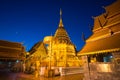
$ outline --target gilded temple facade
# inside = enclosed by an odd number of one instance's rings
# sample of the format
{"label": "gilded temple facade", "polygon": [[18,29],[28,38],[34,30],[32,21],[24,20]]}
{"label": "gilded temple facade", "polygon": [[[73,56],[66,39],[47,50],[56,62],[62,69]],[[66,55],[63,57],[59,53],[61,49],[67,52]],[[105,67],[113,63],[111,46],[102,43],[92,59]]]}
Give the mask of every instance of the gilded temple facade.
{"label": "gilded temple facade", "polygon": [[[55,36],[46,36],[43,41],[36,43],[29,52],[29,58],[28,56],[26,61],[30,61],[26,63],[30,63],[31,66],[33,62],[34,66],[35,64],[34,65],[35,61],[35,60],[38,61],[39,61],[39,62],[41,66],[52,67],[76,67],[80,66],[80,63],[78,57],[76,55],[76,49],[74,44],[72,43],[68,34],[64,27],[62,20],[62,11],[60,11],[60,20],[59,25],[54,35]],[[38,60],[36,60],[37,58]],[[40,63],[41,62],[43,63]]]}
{"label": "gilded temple facade", "polygon": [[[68,34],[64,27],[62,20],[62,11],[60,11],[60,21],[57,29],[54,35],[44,37],[43,41],[41,41],[35,44],[28,53],[30,54],[26,56],[27,58],[25,62],[25,67],[26,71],[31,72],[38,71],[36,72],[41,74],[40,75],[48,74],[46,72],[54,68],[55,70],[55,76],[56,74],[59,75],[57,74],[63,75],[73,74],[80,73],[81,68],[78,68],[82,65],[80,65],[80,61],[76,55],[76,49],[74,44],[72,43]],[[67,68],[67,72],[66,70]],[[56,72],[57,70],[57,73]]]}
{"label": "gilded temple facade", "polygon": [[30,50],[26,56],[27,57],[25,62],[26,64],[25,63],[26,67],[26,71],[34,71],[35,69],[39,70],[40,68],[41,67],[46,66],[47,63],[43,61],[47,56],[47,50],[44,43],[41,41],[39,42],[37,42]]}
{"label": "gilded temple facade", "polygon": [[85,44],[82,49],[78,52],[78,56],[81,57],[81,55],[83,60],[85,73],[86,78],[85,80],[118,80],[120,79],[119,70],[120,72],[120,4],[120,0],[116,0],[115,2],[110,5],[104,7],[106,12],[98,16],[94,17],[94,21],[93,34],[87,39]]}
{"label": "gilded temple facade", "polygon": [[46,59],[48,59],[47,61],[51,60],[50,61],[50,65],[56,67],[71,67],[80,66],[79,60],[78,59],[76,55],[76,49],[74,44],[72,43],[68,34],[64,27],[62,20],[62,11],[60,11],[60,21],[57,29],[54,35],[55,36],[46,36],[44,39],[44,43],[49,45],[47,46],[49,58]]}

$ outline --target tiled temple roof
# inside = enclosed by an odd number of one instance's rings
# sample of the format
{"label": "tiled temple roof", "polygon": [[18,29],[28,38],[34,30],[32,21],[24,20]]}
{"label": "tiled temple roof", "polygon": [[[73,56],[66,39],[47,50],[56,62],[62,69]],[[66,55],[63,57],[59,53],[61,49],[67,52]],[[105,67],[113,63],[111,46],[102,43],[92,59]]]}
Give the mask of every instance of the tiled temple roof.
{"label": "tiled temple roof", "polygon": [[79,53],[82,55],[83,54],[90,54],[101,53],[112,52],[116,51],[120,51],[120,33],[115,33],[117,34],[109,35],[108,37],[101,39],[89,42],[87,42]]}
{"label": "tiled temple roof", "polygon": [[20,59],[24,59],[21,57],[25,57],[24,56],[25,51],[24,46],[23,47],[21,43],[13,42],[8,41],[0,40],[0,59],[17,59],[15,60],[22,58]]}
{"label": "tiled temple roof", "polygon": [[120,0],[117,0],[117,1],[110,5],[105,7],[106,12],[96,17],[94,17],[94,20],[93,33],[86,41],[85,45],[84,46],[78,53],[78,55],[94,54],[99,53],[104,53],[109,52],[120,51],[120,4],[119,6]]}

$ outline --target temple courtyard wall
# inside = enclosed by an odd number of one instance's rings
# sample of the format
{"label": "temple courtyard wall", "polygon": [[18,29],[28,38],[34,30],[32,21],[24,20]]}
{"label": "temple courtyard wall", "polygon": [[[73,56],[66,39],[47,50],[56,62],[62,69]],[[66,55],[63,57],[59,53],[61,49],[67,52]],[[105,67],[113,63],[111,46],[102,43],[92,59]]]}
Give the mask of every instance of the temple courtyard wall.
{"label": "temple courtyard wall", "polygon": [[107,62],[98,62],[96,63],[90,63],[88,64],[88,68],[84,70],[85,72],[84,71],[85,76],[85,80],[120,80],[120,64],[113,63]]}

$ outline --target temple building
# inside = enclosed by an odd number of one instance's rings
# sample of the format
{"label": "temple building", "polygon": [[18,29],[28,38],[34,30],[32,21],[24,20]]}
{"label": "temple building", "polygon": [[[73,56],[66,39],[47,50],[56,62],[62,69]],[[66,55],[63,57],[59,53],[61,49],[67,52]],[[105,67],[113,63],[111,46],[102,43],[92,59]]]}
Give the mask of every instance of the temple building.
{"label": "temple building", "polygon": [[[48,72],[49,70],[47,72],[47,68],[48,69],[53,69],[54,67],[55,71],[54,73],[58,75],[58,74],[63,75],[71,74],[80,73],[80,69],[79,67],[80,65],[81,67],[80,62],[77,56],[76,55],[76,49],[74,44],[72,43],[68,34],[64,27],[62,20],[62,11],[60,11],[60,21],[57,29],[54,35],[44,37],[43,41],[41,41],[35,44],[28,53],[29,53],[29,55],[26,60],[26,70],[31,72],[36,70],[38,74],[39,73],[41,74],[39,75],[44,75],[44,74],[48,76]],[[67,72],[66,70],[67,68]]]}
{"label": "temple building", "polygon": [[9,68],[13,67],[15,63],[17,63],[21,61],[24,61],[25,59],[25,48],[22,44],[17,42],[13,42],[2,40],[0,40],[0,67],[3,68],[1,67],[6,68],[6,67]]}
{"label": "temple building", "polygon": [[71,67],[80,66],[78,58],[76,56],[76,49],[74,44],[72,43],[68,34],[64,27],[62,20],[62,11],[60,11],[60,21],[57,29],[54,35],[55,36],[46,36],[43,41],[44,41],[45,44],[48,44],[48,46],[47,46],[49,58],[48,61],[50,61],[50,65],[52,66],[59,67]]}
{"label": "temple building", "polygon": [[33,70],[36,68],[39,68],[43,66],[46,66],[46,63],[42,61],[47,57],[47,50],[44,43],[41,41],[39,42],[38,42],[31,48],[26,57],[27,57],[26,60],[26,71],[29,71],[30,69]]}
{"label": "temple building", "polygon": [[[81,57],[82,57],[84,65],[86,79],[85,80],[116,80],[120,80],[120,73],[119,75],[120,67],[120,0],[116,0],[115,2],[108,6],[104,7],[105,11],[106,12],[98,16],[94,17],[94,20],[93,33],[85,42],[86,42],[82,49],[78,52],[78,56]],[[89,75],[89,79],[88,78]]]}

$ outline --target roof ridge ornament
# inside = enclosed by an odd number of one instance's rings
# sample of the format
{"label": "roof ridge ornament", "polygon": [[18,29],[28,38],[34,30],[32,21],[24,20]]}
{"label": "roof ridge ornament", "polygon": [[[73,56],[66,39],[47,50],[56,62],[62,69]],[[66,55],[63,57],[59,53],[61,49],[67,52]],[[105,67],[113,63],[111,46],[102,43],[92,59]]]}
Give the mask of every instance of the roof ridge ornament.
{"label": "roof ridge ornament", "polygon": [[64,26],[62,20],[62,9],[60,7],[60,18],[59,27],[63,27]]}

